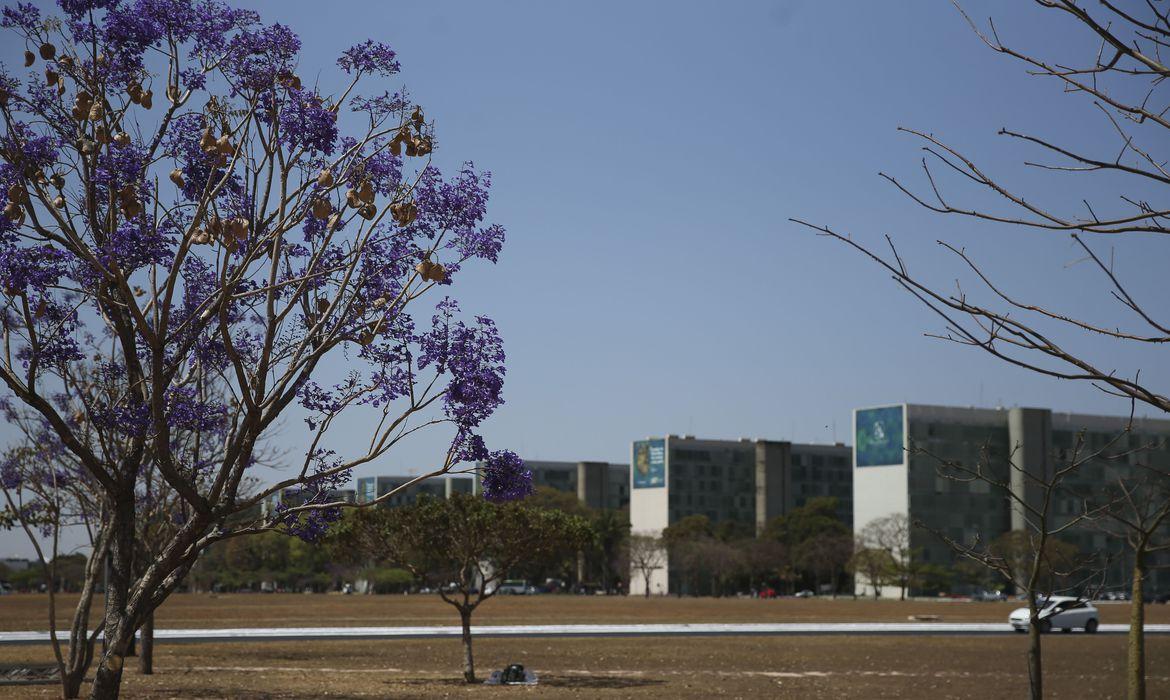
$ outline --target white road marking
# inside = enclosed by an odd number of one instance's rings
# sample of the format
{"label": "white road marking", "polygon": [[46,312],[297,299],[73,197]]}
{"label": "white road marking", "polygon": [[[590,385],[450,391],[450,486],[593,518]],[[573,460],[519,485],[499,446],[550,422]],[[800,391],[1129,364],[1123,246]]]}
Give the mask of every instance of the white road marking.
{"label": "white road marking", "polygon": [[[704,636],[787,635],[1003,635],[1014,633],[1008,623],[922,623],[896,622],[892,623],[754,623],[732,624],[705,623],[687,624],[633,624],[509,625],[475,626],[471,630],[476,637],[547,637]],[[457,637],[462,633],[459,626],[410,626],[406,627],[284,627],[197,629],[155,629],[155,639],[161,642],[248,641],[312,639],[428,639]],[[48,643],[50,634],[42,631],[0,632],[0,644]],[[1128,632],[1128,624],[1101,624],[1098,634],[1123,634]],[[1144,627],[1147,634],[1170,634],[1170,624],[1149,624]]]}

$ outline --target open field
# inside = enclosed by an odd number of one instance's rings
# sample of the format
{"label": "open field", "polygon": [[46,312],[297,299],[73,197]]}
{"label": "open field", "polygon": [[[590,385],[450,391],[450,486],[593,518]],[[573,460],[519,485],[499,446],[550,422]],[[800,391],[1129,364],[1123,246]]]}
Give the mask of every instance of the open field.
{"label": "open field", "polygon": [[[128,664],[126,696],[146,698],[199,697],[287,698],[302,697],[460,697],[472,692],[485,697],[522,693],[537,697],[625,697],[974,698],[1020,697],[1027,686],[1023,635],[997,637],[903,637],[859,636],[531,639],[479,639],[475,645],[480,676],[511,662],[521,662],[542,676],[538,688],[466,688],[461,682],[459,640],[302,641],[159,644],[156,649],[156,676],[142,677]],[[555,596],[493,598],[475,618],[481,624],[716,622],[904,621],[911,614],[935,614],[947,621],[1002,622],[1015,603],[998,604],[920,601],[681,599]],[[366,625],[451,625],[458,619],[436,596],[246,595],[183,595],[174,596],[158,612],[158,627]],[[1056,697],[1123,697],[1125,637],[1054,634],[1046,638],[1045,668],[1051,694]],[[0,625],[5,629],[44,629],[45,596],[0,596]],[[1150,697],[1170,697],[1170,637],[1149,637]],[[0,647],[0,664],[51,662],[48,646]],[[44,698],[57,696],[56,686],[11,686],[0,689],[3,697]],[[1128,605],[1101,605],[1103,623],[1124,623]],[[1149,622],[1170,622],[1170,607],[1148,606]]]}
{"label": "open field", "polygon": [[[1005,622],[1018,602],[990,603],[832,599],[737,599],[543,595],[492,598],[475,613],[475,624],[701,623],[906,621],[909,615],[938,615],[947,622]],[[312,626],[410,626],[458,624],[458,615],[436,595],[396,595],[362,596],[283,594],[175,594],[157,611],[156,624],[158,628]],[[34,594],[0,596],[0,630],[42,630],[47,628],[47,596]],[[1101,623],[1127,623],[1129,605],[1100,603]],[[1170,605],[1147,605],[1148,623],[1170,623]],[[75,597],[61,596],[58,605],[58,620],[66,625]],[[93,609],[101,611],[100,597]]]}
{"label": "open field", "polygon": [[[1017,698],[1025,695],[1024,636],[989,639],[973,637],[821,637],[582,639],[484,639],[475,645],[480,676],[511,662],[521,662],[541,675],[541,684],[534,688],[468,688],[459,681],[460,649],[457,640],[345,641],[161,645],[156,651],[156,676],[142,677],[128,664],[124,696],[135,698],[453,697],[646,698],[768,697],[791,698]],[[1045,666],[1050,696],[1064,698],[1123,698],[1124,638],[1120,636],[1054,635],[1046,638]],[[1149,639],[1150,697],[1170,696],[1170,638]],[[0,662],[49,660],[46,648],[0,647]],[[3,687],[0,696],[18,698],[56,697],[55,686]]]}

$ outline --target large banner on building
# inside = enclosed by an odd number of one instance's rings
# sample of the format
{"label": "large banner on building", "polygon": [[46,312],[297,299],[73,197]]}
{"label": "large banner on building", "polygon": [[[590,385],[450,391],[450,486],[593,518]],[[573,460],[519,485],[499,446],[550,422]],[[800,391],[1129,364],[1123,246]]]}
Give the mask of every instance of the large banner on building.
{"label": "large banner on building", "polygon": [[665,441],[661,439],[634,442],[633,473],[633,488],[640,488],[665,487]]}
{"label": "large banner on building", "polygon": [[856,463],[858,467],[896,465],[904,464],[904,431],[902,406],[886,407],[858,410],[855,414],[855,439]]}

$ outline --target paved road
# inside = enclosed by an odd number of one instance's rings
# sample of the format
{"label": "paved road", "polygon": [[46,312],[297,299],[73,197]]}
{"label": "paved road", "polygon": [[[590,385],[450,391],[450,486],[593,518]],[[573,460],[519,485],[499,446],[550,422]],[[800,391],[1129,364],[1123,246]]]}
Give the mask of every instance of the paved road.
{"label": "paved road", "polygon": [[[473,634],[478,637],[574,637],[684,636],[799,635],[1009,635],[1013,630],[1005,623],[904,622],[900,623],[814,623],[569,625],[474,626]],[[424,627],[312,627],[193,629],[155,629],[155,640],[177,642],[342,639],[407,639],[457,637],[462,632],[458,626],[428,626]],[[0,644],[46,643],[50,639],[47,632],[26,631],[22,632],[0,632]],[[1098,631],[1103,634],[1122,634],[1128,632],[1128,624],[1101,624]],[[1146,634],[1170,634],[1170,624],[1146,624]]]}

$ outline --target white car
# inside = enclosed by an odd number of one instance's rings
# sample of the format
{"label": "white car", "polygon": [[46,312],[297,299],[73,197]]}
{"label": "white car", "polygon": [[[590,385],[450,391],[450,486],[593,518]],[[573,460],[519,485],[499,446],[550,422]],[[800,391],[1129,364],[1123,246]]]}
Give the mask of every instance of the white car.
{"label": "white car", "polygon": [[[1099,625],[1099,613],[1090,601],[1072,597],[1054,596],[1042,601],[1036,601],[1041,608],[1038,614],[1040,631],[1045,633],[1057,628],[1067,633],[1076,627],[1088,633],[1095,633]],[[1025,632],[1029,629],[1029,609],[1025,607],[1013,611],[1009,617],[1009,622],[1017,632]]]}

